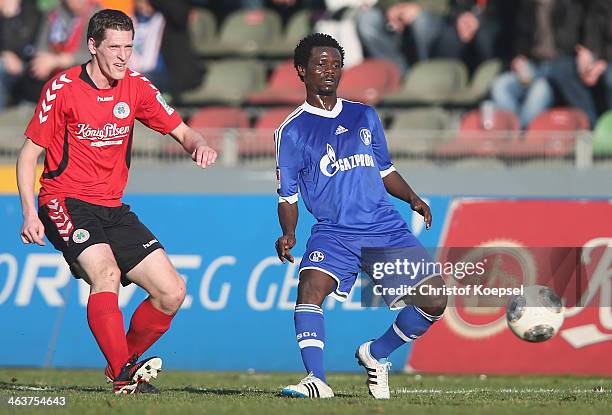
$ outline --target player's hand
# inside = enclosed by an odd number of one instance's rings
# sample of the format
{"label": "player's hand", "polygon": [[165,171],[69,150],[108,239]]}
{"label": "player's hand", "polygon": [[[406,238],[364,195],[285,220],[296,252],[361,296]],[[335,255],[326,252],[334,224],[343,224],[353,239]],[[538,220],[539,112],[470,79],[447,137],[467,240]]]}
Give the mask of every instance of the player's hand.
{"label": "player's hand", "polygon": [[294,235],[283,235],[277,239],[275,246],[279,259],[283,264],[287,260],[292,263],[294,262],[294,258],[291,254],[290,250],[294,247],[296,243],[296,239]]}
{"label": "player's hand", "polygon": [[429,206],[423,200],[417,197],[409,204],[414,212],[415,211],[423,216],[426,225],[426,229],[430,229],[432,220],[432,215]]}
{"label": "player's hand", "polygon": [[217,152],[213,149],[208,146],[204,145],[199,145],[192,153],[192,159],[199,167],[205,168],[211,165],[216,161],[217,157]]}
{"label": "player's hand", "polygon": [[40,220],[37,216],[32,215],[25,218],[20,233],[22,241],[25,244],[35,243],[42,246],[46,245],[43,239],[44,237],[44,226]]}

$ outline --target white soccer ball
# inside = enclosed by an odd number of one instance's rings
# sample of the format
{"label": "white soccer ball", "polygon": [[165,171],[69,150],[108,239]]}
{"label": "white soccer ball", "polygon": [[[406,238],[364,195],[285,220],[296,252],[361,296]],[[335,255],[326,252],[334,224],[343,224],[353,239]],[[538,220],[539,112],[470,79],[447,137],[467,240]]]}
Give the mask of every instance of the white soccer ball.
{"label": "white soccer ball", "polygon": [[524,288],[523,295],[513,296],[508,302],[506,314],[508,326],[513,333],[523,340],[530,342],[542,342],[551,338],[558,332],[562,325],[564,320],[564,309],[562,301],[551,288],[541,285],[525,286]]}

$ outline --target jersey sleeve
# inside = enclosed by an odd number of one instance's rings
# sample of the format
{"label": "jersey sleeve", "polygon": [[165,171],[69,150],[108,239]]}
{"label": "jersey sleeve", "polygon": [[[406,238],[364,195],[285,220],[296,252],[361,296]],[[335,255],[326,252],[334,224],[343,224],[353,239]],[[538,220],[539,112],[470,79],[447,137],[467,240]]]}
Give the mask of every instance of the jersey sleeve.
{"label": "jersey sleeve", "polygon": [[56,132],[61,129],[65,129],[65,120],[66,116],[65,111],[66,85],[72,81],[66,77],[66,73],[51,80],[46,83],[43,88],[33,116],[28,125],[25,132],[25,136],[41,147],[45,148],[49,147],[53,138],[57,136]]}
{"label": "jersey sleeve", "polygon": [[298,180],[300,172],[303,168],[303,164],[302,151],[298,148],[297,137],[285,127],[275,131],[276,157],[277,166],[276,171],[278,186],[277,192],[279,196],[279,202],[287,202],[291,204],[296,203],[298,199]]}
{"label": "jersey sleeve", "polygon": [[[175,109],[167,104],[160,91],[151,83],[145,78],[138,74],[139,90],[140,99],[136,111],[135,117],[145,125],[150,128],[162,134],[167,134],[174,130],[182,121],[181,117]],[[135,73],[132,73],[128,76],[134,76]]]}
{"label": "jersey sleeve", "polygon": [[375,159],[382,178],[383,178],[392,172],[396,170],[391,161],[388,150],[387,143],[382,123],[378,115],[374,109],[370,107],[368,110],[368,116],[372,130],[372,147]]}

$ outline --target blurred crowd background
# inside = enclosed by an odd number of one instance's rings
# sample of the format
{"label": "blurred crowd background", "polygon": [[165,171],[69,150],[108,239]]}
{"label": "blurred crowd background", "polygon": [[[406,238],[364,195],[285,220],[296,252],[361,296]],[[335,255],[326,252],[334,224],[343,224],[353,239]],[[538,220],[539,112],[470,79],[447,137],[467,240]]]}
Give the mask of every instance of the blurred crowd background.
{"label": "blurred crowd background", "polygon": [[[586,164],[612,158],[612,93],[612,0],[224,0],[0,0],[0,126],[17,125],[23,128],[44,82],[60,70],[89,60],[85,39],[88,19],[97,8],[120,8],[133,17],[136,27],[131,68],[148,76],[194,127],[202,129],[230,165],[246,158],[274,156],[274,147],[269,130],[275,128],[294,107],[304,101],[303,84],[298,80],[291,60],[296,42],[311,31],[326,32],[336,37],[346,50],[345,70],[339,96],[376,106],[388,131],[389,147],[396,157],[458,159],[471,156],[509,160],[553,158]],[[179,154],[177,148],[154,140],[135,148],[136,153]],[[13,154],[11,147],[5,132],[0,140],[0,154]]]}

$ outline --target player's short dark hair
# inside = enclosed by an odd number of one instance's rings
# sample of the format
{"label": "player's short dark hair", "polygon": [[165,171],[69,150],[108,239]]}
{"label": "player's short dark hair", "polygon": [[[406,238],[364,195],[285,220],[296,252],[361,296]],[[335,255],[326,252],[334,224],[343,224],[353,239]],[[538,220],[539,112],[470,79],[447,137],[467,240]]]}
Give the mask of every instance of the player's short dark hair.
{"label": "player's short dark hair", "polygon": [[87,35],[87,39],[93,38],[97,47],[104,40],[106,29],[112,29],[120,31],[131,31],[134,36],[134,27],[133,22],[129,16],[122,11],[110,9],[104,9],[95,13],[91,18],[88,25]]}
{"label": "player's short dark hair", "polygon": [[345,52],[336,39],[327,34],[319,33],[312,33],[300,40],[294,51],[294,66],[297,70],[298,65],[306,68],[307,64],[312,52],[312,49],[316,47],[331,47],[337,49],[341,56],[341,64],[344,65]]}

